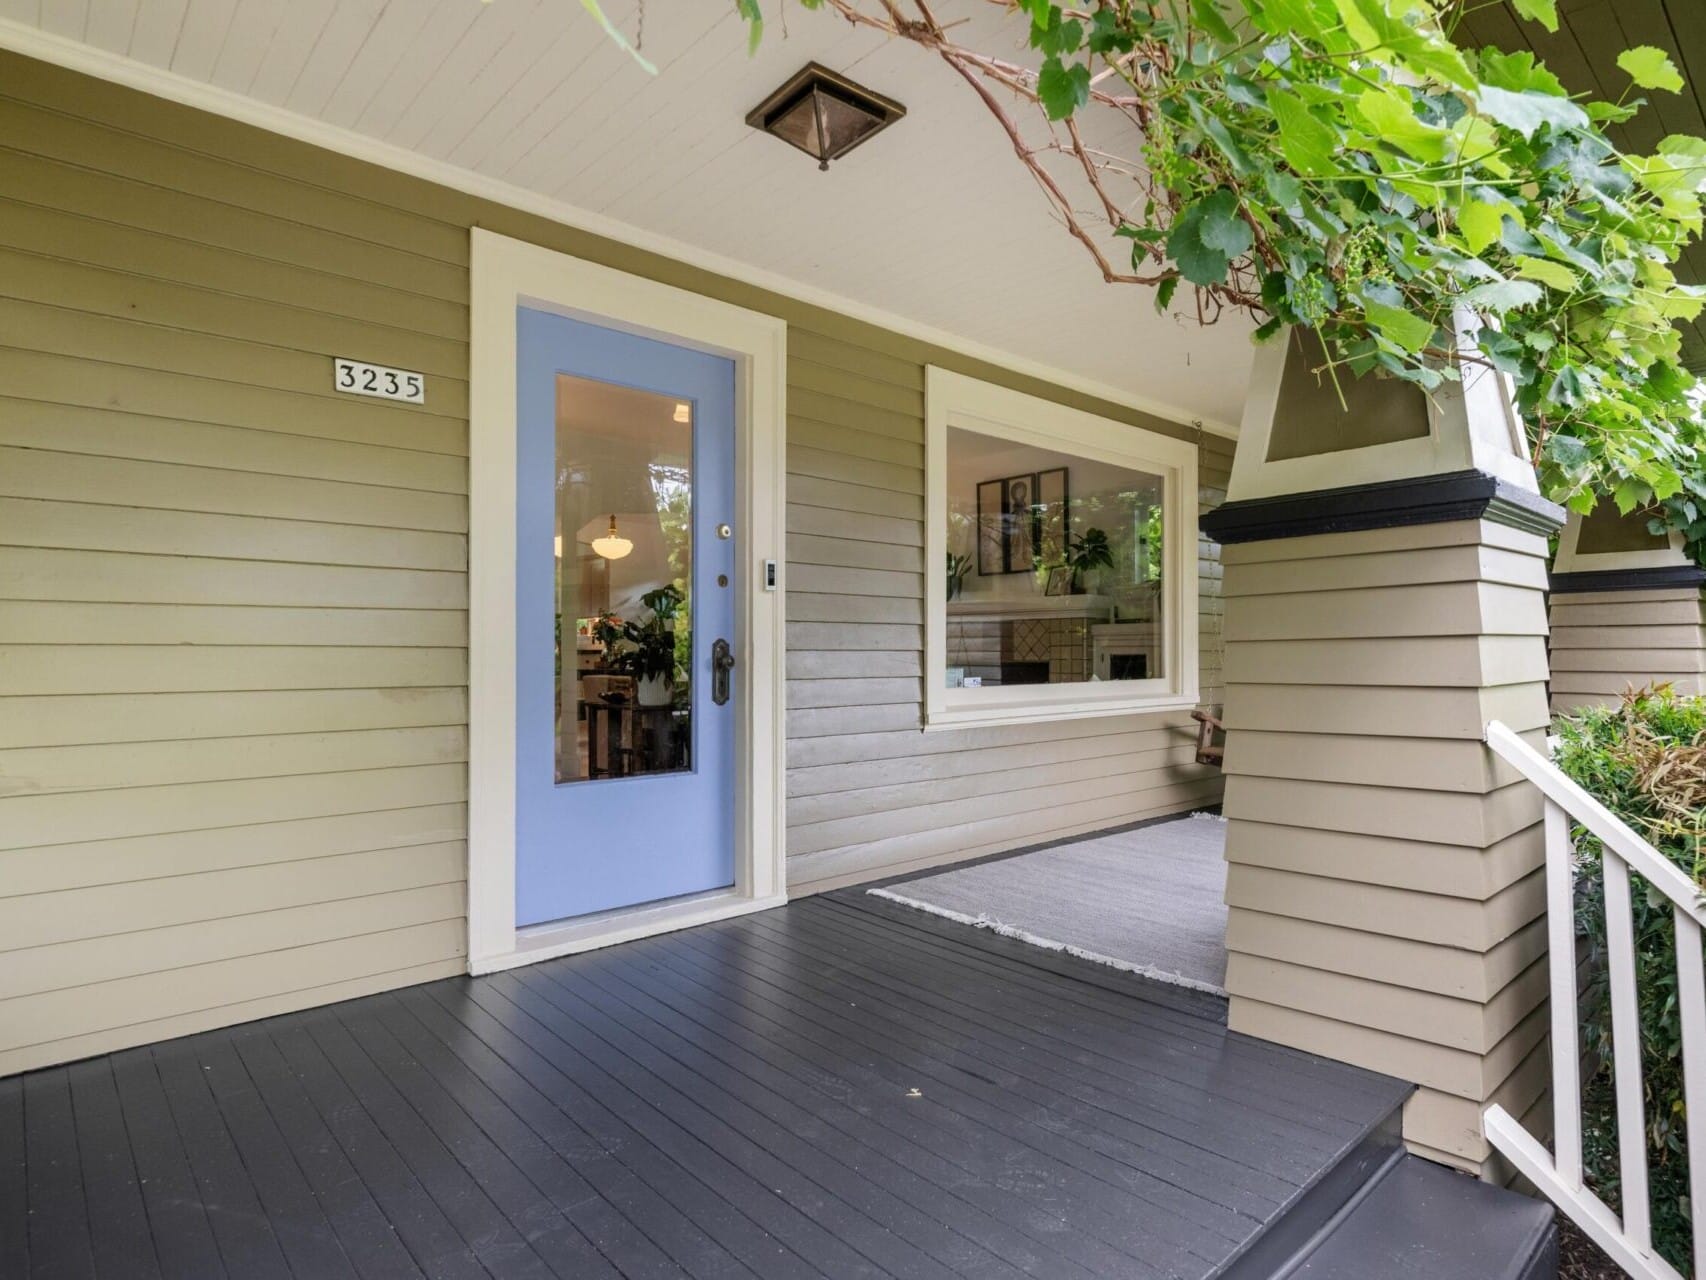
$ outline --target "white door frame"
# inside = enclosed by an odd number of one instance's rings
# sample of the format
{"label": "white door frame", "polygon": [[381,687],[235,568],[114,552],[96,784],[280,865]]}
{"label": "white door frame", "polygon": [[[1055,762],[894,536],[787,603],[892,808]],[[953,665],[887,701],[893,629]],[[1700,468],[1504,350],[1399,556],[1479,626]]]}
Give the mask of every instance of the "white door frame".
{"label": "white door frame", "polygon": [[[470,973],[483,973],[777,905],[786,900],[784,830],[784,613],[780,567],[783,561],[786,324],[782,320],[474,227],[471,248],[469,631],[468,959]],[[736,883],[727,889],[518,930],[515,919],[516,310],[523,305],[732,358],[736,365],[736,471],[737,547],[743,570],[737,578]],[[767,560],[777,565],[775,590],[763,588]]]}

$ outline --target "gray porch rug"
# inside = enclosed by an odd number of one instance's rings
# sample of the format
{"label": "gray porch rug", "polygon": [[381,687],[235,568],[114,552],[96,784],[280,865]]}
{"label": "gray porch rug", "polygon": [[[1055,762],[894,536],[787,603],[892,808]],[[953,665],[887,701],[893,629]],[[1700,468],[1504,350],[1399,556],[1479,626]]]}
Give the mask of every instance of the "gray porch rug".
{"label": "gray porch rug", "polygon": [[871,889],[873,895],[1041,946],[1185,987],[1225,994],[1225,823],[1212,815],[1198,815],[1110,834]]}

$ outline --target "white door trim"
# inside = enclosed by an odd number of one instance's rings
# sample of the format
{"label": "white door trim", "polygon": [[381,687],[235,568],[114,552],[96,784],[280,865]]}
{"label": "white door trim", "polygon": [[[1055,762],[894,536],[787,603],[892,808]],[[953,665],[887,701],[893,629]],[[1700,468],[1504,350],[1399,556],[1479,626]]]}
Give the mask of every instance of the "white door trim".
{"label": "white door trim", "polygon": [[[468,961],[472,973],[488,972],[775,905],[785,901],[783,681],[784,677],[783,584],[763,590],[765,561],[784,562],[786,324],[782,320],[474,227],[471,233],[471,374],[470,379]],[[737,646],[736,881],[730,889],[517,931],[515,920],[515,617],[516,307],[522,304],[728,357],[737,367],[736,502],[743,572],[737,578]]]}

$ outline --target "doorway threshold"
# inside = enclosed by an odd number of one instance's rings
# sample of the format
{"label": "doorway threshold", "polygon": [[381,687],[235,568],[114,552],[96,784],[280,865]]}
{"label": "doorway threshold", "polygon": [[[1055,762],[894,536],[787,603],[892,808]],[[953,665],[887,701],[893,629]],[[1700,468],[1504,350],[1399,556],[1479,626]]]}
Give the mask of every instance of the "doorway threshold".
{"label": "doorway threshold", "polygon": [[785,905],[788,900],[785,894],[757,898],[735,886],[706,891],[516,929],[514,950],[470,967],[473,974],[489,973],[726,919]]}

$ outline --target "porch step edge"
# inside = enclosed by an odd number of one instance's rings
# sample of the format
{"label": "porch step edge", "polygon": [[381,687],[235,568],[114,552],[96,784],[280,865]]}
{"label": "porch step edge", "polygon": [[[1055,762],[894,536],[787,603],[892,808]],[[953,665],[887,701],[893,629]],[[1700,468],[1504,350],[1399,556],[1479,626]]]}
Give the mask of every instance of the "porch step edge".
{"label": "porch step edge", "polygon": [[1392,1165],[1405,1158],[1401,1134],[1403,1100],[1346,1145],[1336,1160],[1324,1167],[1274,1218],[1213,1272],[1208,1280],[1271,1280],[1286,1273],[1304,1256],[1383,1178]]}
{"label": "porch step edge", "polygon": [[1551,1205],[1482,1181],[1414,1155],[1404,1154],[1387,1164],[1291,1262],[1267,1274],[1267,1280],[1487,1280],[1558,1280],[1558,1237]]}

